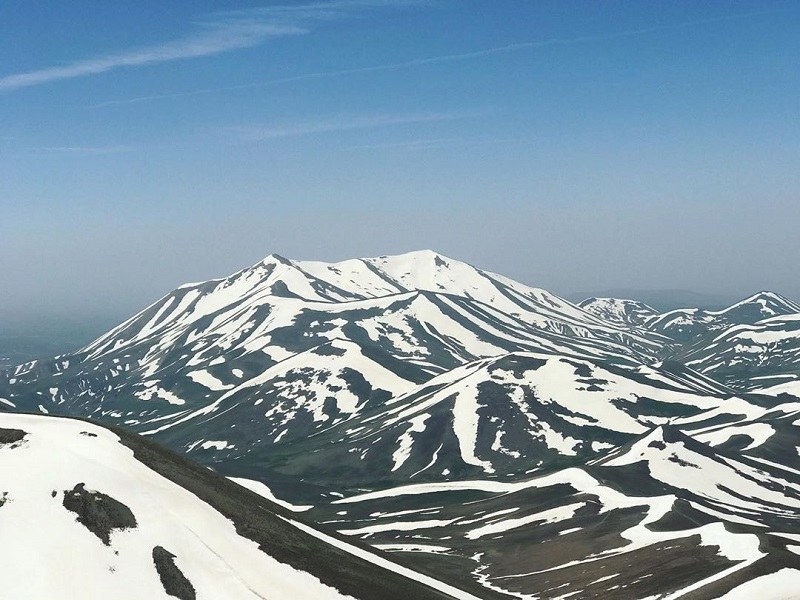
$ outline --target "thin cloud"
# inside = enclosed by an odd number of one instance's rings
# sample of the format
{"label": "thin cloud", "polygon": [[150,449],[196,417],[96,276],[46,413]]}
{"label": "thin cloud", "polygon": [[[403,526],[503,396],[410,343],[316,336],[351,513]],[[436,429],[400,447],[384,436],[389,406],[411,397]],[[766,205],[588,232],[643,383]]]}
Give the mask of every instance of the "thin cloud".
{"label": "thin cloud", "polygon": [[134,67],[177,60],[203,57],[262,44],[269,37],[303,33],[301,28],[263,24],[249,24],[238,23],[214,26],[208,30],[160,45],[147,47],[96,58],[73,62],[64,66],[46,68],[7,76],[0,78],[0,92],[4,92],[69,79],[94,75],[125,67]]}
{"label": "thin cloud", "polygon": [[[769,10],[749,13],[742,13],[720,17],[622,31],[606,34],[520,42],[466,52],[426,57],[391,63],[328,71],[313,72],[247,84],[209,88],[164,94],[157,94],[125,99],[108,100],[92,106],[103,107],[194,96],[231,91],[260,88],[278,84],[320,79],[334,78],[352,75],[401,70],[422,66],[465,61],[526,50],[551,47],[587,44],[641,36],[647,34],[698,26],[768,14],[783,12],[779,10]],[[340,4],[367,6],[376,6],[385,5],[390,2],[353,1]],[[293,9],[299,7],[274,7],[278,9]]]}
{"label": "thin cloud", "polygon": [[489,144],[512,143],[524,141],[528,138],[518,137],[477,138],[461,137],[451,137],[447,138],[439,138],[410,140],[398,142],[392,142],[369,144],[356,145],[347,147],[348,150],[395,149],[420,149],[457,146],[485,145]]}
{"label": "thin cloud", "polygon": [[295,23],[299,21],[331,21],[350,17],[370,10],[429,4],[431,0],[329,0],[295,5],[276,5],[252,8],[227,10],[211,14],[219,18],[238,19],[265,19]]}
{"label": "thin cloud", "polygon": [[132,152],[134,148],[130,146],[123,146],[52,146],[35,148],[36,151],[58,154],[88,154],[97,155],[112,154]]}
{"label": "thin cloud", "polygon": [[197,26],[198,30],[184,37],[163,43],[73,62],[60,66],[56,66],[0,77],[0,92],[7,92],[19,89],[58,81],[99,74],[114,70],[210,56],[260,45],[270,38],[308,33],[313,23],[347,17],[358,10],[408,4],[405,0],[335,0],[330,2],[288,6],[279,6],[256,9],[215,13]]}
{"label": "thin cloud", "polygon": [[486,114],[485,112],[458,112],[456,113],[397,114],[383,114],[352,116],[342,116],[319,121],[302,122],[283,125],[249,125],[224,128],[224,131],[242,141],[252,142],[330,133],[417,123],[434,122],[468,118]]}

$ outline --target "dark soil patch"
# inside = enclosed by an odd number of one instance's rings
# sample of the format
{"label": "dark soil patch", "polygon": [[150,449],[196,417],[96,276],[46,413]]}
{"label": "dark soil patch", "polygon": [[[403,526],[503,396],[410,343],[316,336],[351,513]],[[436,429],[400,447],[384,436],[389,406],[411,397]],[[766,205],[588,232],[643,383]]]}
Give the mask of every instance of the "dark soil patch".
{"label": "dark soil patch", "polygon": [[174,563],[175,556],[167,550],[159,545],[153,548],[152,554],[154,563],[162,584],[167,594],[183,600],[196,600],[196,595],[195,590],[191,583]]}
{"label": "dark soil patch", "polygon": [[106,546],[110,545],[110,534],[112,530],[119,529],[136,528],[137,522],[131,510],[125,505],[113,498],[100,492],[86,490],[83,483],[79,483],[71,490],[64,490],[63,506],[78,515],[77,520],[104,542]]}
{"label": "dark soil patch", "polygon": [[0,428],[0,446],[5,445],[12,445],[17,444],[22,441],[27,434],[25,431],[17,429],[12,429]]}

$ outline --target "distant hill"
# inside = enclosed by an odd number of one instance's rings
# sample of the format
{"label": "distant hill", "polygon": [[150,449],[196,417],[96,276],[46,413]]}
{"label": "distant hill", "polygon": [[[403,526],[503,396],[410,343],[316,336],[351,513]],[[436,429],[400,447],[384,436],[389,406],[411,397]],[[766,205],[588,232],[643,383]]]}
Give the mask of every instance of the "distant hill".
{"label": "distant hill", "polygon": [[581,291],[564,295],[563,297],[573,302],[578,303],[590,297],[615,298],[624,298],[639,301],[661,311],[666,311],[688,307],[710,310],[718,310],[728,306],[740,298],[731,295],[698,293],[690,290],[660,289],[616,288],[612,289],[589,291]]}
{"label": "distant hill", "polygon": [[51,317],[42,319],[31,316],[21,317],[0,315],[0,367],[13,365],[35,359],[49,357],[72,352],[87,344],[119,321],[120,314],[113,317],[100,316],[89,319],[61,318]]}

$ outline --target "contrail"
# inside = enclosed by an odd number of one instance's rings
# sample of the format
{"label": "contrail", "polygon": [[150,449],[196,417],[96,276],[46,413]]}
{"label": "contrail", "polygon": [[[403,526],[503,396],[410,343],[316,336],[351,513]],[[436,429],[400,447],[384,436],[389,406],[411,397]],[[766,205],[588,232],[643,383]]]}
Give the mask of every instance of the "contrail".
{"label": "contrail", "polygon": [[150,95],[125,99],[109,100],[91,106],[95,108],[139,103],[167,99],[179,98],[232,91],[267,87],[286,83],[333,78],[378,72],[401,70],[428,65],[464,61],[525,50],[549,47],[586,44],[640,36],[665,31],[747,18],[755,16],[785,12],[785,10],[771,10],[737,14],[699,20],[622,31],[605,34],[521,42],[467,52],[427,57],[392,63],[329,71],[312,72],[246,84],[200,89],[173,93]]}

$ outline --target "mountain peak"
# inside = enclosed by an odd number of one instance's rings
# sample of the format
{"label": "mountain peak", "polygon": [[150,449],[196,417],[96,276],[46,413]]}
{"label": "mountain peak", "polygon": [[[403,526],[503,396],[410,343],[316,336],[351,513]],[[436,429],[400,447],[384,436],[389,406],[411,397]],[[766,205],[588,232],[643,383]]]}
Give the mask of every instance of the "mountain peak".
{"label": "mountain peak", "polygon": [[766,301],[775,302],[787,305],[797,304],[795,303],[779,293],[768,290],[762,290],[741,301],[740,303],[746,303],[759,302],[763,300]]}
{"label": "mountain peak", "polygon": [[275,253],[270,253],[256,265],[273,264],[277,263],[282,264],[291,264],[293,261],[279,254]]}
{"label": "mountain peak", "polygon": [[591,297],[579,302],[578,306],[602,319],[627,326],[641,326],[649,318],[657,315],[657,311],[642,301],[621,298],[605,297]]}
{"label": "mountain peak", "polygon": [[800,312],[800,304],[793,301],[775,292],[767,290],[763,290],[730,306],[719,313],[727,315],[743,312],[751,312],[756,311],[758,317],[764,318],[769,317]]}
{"label": "mountain peak", "polygon": [[448,257],[441,253],[431,249],[419,249],[393,255],[383,255],[366,260],[387,260],[400,261],[404,260],[418,262],[430,262],[439,263],[437,262],[467,264],[460,261]]}

